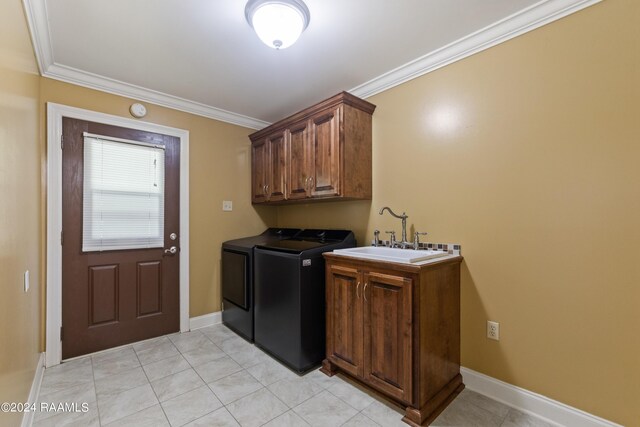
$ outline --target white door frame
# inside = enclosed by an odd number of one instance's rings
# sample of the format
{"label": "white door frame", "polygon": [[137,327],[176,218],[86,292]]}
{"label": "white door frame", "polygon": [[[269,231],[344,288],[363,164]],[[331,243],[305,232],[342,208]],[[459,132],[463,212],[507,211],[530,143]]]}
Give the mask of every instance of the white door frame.
{"label": "white door frame", "polygon": [[62,356],[62,347],[60,337],[60,329],[62,325],[62,251],[61,242],[62,220],[62,150],[61,146],[62,126],[62,118],[65,117],[130,128],[173,136],[180,138],[180,232],[181,250],[179,254],[180,282],[180,332],[189,331],[189,131],[141,121],[48,102],[47,107],[47,207],[46,306],[46,367],[60,364]]}

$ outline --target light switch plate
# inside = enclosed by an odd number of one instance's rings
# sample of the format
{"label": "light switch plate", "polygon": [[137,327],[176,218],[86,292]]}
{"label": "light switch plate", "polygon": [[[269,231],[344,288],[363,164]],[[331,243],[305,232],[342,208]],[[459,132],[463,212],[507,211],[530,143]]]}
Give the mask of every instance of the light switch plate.
{"label": "light switch plate", "polygon": [[232,205],[232,201],[223,201],[222,206],[222,210],[225,211],[232,211],[233,209]]}
{"label": "light switch plate", "polygon": [[30,285],[30,277],[29,270],[26,270],[24,274],[24,290],[25,294],[29,289]]}

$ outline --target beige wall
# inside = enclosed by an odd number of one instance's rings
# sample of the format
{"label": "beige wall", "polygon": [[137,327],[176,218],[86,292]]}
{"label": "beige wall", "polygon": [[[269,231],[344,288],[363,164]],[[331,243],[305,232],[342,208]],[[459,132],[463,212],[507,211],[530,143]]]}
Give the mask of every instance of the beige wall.
{"label": "beige wall", "polygon": [[[361,245],[367,243],[374,229],[399,229],[399,221],[376,215],[383,205],[408,212],[410,226],[430,233],[428,241],[458,242],[463,245],[462,344],[463,365],[625,425],[639,425],[640,367],[640,319],[636,306],[640,298],[640,271],[636,261],[640,239],[640,144],[640,94],[639,3],[634,0],[608,0],[569,17],[371,98],[379,106],[374,116],[374,199],[370,202],[350,202],[253,209],[250,204],[248,129],[147,104],[149,114],[144,120],[190,130],[191,230],[191,317],[220,310],[219,267],[221,241],[261,231],[268,225],[354,228]],[[0,401],[23,401],[28,394],[38,354],[43,290],[43,224],[40,182],[44,145],[38,142],[38,121],[44,136],[44,106],[47,101],[128,117],[129,99],[37,77],[20,1],[0,3],[0,290]],[[488,341],[483,334],[487,318],[501,322],[501,342]],[[22,293],[22,273],[30,269],[32,290]],[[234,200],[234,212],[222,213],[221,200]]]}
{"label": "beige wall", "polygon": [[[428,241],[461,243],[465,259],[462,278],[462,365],[628,426],[640,426],[640,269],[637,264],[640,250],[640,3],[636,0],[608,0],[559,21],[368,99],[379,107],[374,114],[374,198],[369,208],[365,202],[281,207],[277,216],[280,226],[336,226],[356,229],[361,244],[371,239],[373,230],[400,230],[400,221],[376,213],[385,204],[397,211],[407,210],[410,226],[429,232]],[[485,339],[485,320],[500,321],[501,341]]]}
{"label": "beige wall", "polygon": [[[41,263],[40,168],[40,150],[38,138],[38,97],[39,77],[20,1],[0,2],[0,348],[0,402],[23,402],[27,399],[40,352]],[[0,413],[0,425],[20,425],[21,414]],[[30,289],[26,294],[23,290],[23,274],[27,269],[30,273]]]}
{"label": "beige wall", "polygon": [[[253,130],[145,103],[148,111],[145,121],[188,130],[190,135],[190,316],[193,317],[220,310],[220,244],[226,240],[262,232],[267,224],[276,224],[276,211],[268,208],[252,208],[250,201],[250,143],[247,136]],[[47,101],[130,118],[129,107],[134,100],[44,78],[41,81],[41,106],[44,110]],[[234,211],[222,212],[222,200],[232,200]]]}

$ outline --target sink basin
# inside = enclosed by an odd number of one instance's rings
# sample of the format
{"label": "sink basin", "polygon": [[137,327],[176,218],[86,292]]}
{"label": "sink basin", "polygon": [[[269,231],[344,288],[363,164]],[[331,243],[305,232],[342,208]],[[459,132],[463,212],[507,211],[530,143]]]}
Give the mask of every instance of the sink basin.
{"label": "sink basin", "polygon": [[384,247],[362,247],[333,250],[333,254],[367,259],[410,264],[417,263],[431,259],[440,257],[447,256],[448,252],[429,250],[422,250],[404,249]]}

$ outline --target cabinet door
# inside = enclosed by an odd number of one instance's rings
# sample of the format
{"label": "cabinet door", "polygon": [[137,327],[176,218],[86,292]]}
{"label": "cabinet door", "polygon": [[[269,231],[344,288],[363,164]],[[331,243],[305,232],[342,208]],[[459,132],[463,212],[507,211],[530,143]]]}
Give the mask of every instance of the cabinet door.
{"label": "cabinet door", "polygon": [[327,270],[326,291],[327,315],[327,358],[334,364],[345,371],[353,375],[362,377],[363,371],[362,359],[363,355],[363,348],[362,335],[363,331],[362,314],[362,288],[359,274],[356,269],[328,264]]}
{"label": "cabinet door", "polygon": [[269,163],[267,185],[266,189],[268,201],[278,201],[285,200],[286,196],[286,144],[287,140],[285,130],[268,138],[267,140],[269,155],[268,161]]}
{"label": "cabinet door", "polygon": [[412,279],[400,276],[369,272],[363,274],[364,290],[364,380],[374,387],[387,394],[401,400],[410,402],[412,398]]}
{"label": "cabinet door", "polygon": [[269,145],[266,140],[257,141],[252,144],[252,203],[262,203],[267,201],[267,192],[266,187],[268,180],[269,170]]}
{"label": "cabinet door", "polygon": [[340,141],[340,115],[343,109],[339,107],[333,110],[316,115],[311,119],[312,141],[312,148],[311,159],[312,157],[311,193],[312,197],[321,196],[333,196],[340,195],[341,164]]}
{"label": "cabinet door", "polygon": [[310,196],[311,156],[311,147],[309,135],[309,122],[307,121],[290,128],[289,147],[288,159],[289,165],[289,185],[287,198],[291,199],[302,199]]}

